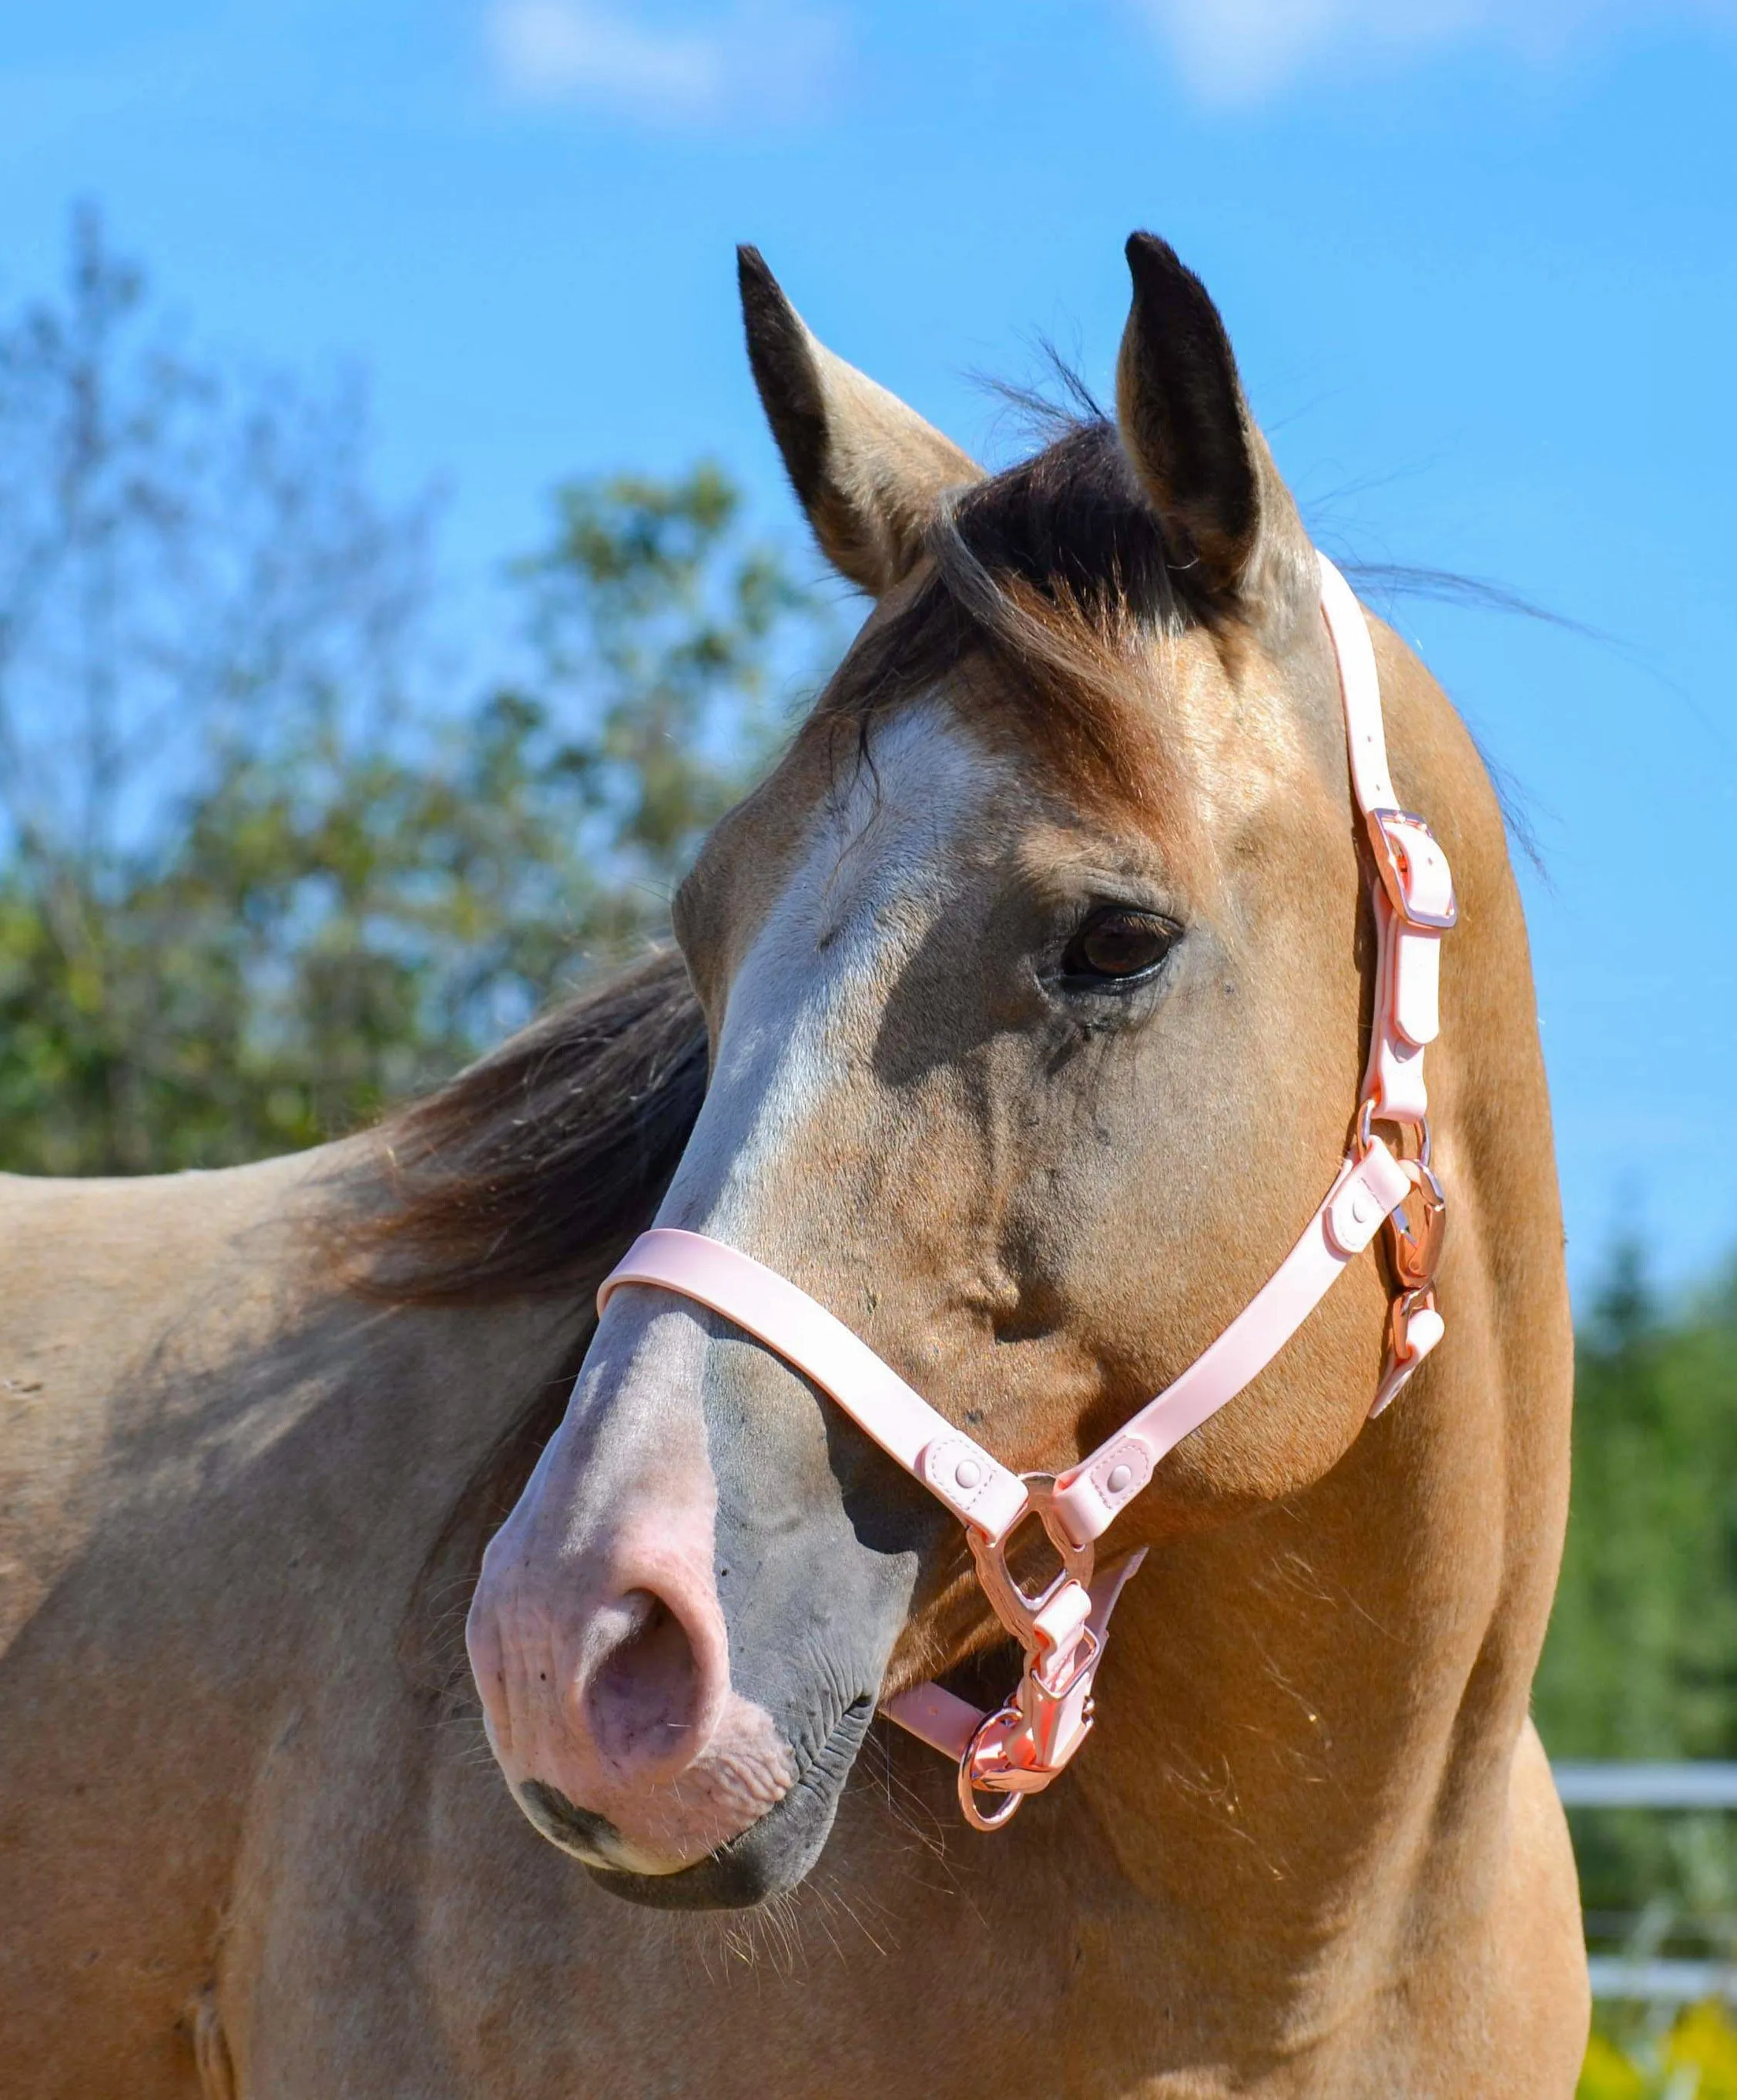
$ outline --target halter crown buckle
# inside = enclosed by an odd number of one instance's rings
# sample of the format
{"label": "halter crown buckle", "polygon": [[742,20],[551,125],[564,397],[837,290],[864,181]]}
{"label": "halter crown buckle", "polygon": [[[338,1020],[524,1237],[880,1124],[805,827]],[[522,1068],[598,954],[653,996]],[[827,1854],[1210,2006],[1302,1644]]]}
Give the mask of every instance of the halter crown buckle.
{"label": "halter crown buckle", "polygon": [[[1453,929],[1457,920],[1457,902],[1445,858],[1426,821],[1417,814],[1398,809],[1378,808],[1367,812],[1367,827],[1382,886],[1396,915],[1413,929],[1439,933]],[[1434,855],[1446,886],[1446,902],[1441,908],[1431,910],[1416,901],[1422,858]]]}

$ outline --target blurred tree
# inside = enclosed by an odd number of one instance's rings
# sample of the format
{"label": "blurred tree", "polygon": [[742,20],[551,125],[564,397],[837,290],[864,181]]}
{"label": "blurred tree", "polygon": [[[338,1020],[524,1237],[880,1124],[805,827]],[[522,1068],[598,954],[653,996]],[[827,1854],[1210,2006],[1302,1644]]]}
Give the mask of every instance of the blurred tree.
{"label": "blurred tree", "polygon": [[[1546,1749],[1555,1757],[1646,1760],[1737,1758],[1737,1272],[1673,1312],[1661,1309],[1647,1287],[1636,1249],[1620,1246],[1578,1339],[1571,1514],[1561,1580],[1535,1693],[1535,1711]],[[1591,1940],[1636,1952],[1737,1955],[1737,1818],[1713,1811],[1576,1811],[1572,1820]]]}
{"label": "blurred tree", "polygon": [[1554,1754],[1636,1758],[1737,1758],[1737,1273],[1669,1317],[1653,1302],[1635,1248],[1620,1246],[1578,1337],[1571,1519],[1563,1572],[1536,1696],[1540,1726]]}
{"label": "blurred tree", "polygon": [[767,699],[776,653],[793,638],[807,641],[808,671],[815,668],[816,646],[830,630],[818,597],[795,584],[784,562],[769,547],[734,545],[741,498],[720,468],[703,464],[673,483],[630,474],[567,483],[555,492],[556,532],[550,546],[514,571],[531,594],[530,631],[538,653],[544,687],[584,725],[576,743],[597,840],[615,865],[640,872],[662,902],[672,871],[685,868],[702,837],[736,800],[771,748]]}
{"label": "blurred tree", "polygon": [[367,487],[364,415],[353,386],[317,396],[271,378],[241,385],[187,357],[148,310],[138,273],[113,257],[89,214],[77,218],[64,294],[0,324],[0,1167],[40,1172],[122,1172],[225,1163],[318,1140],[465,1060],[540,1004],[567,974],[621,951],[657,923],[694,842],[769,755],[774,683],[814,664],[826,623],[774,554],[746,541],[737,492],[713,466],[667,483],[624,476],[559,489],[551,544],[514,572],[527,610],[526,675],[461,705],[434,691],[426,642],[430,506],[382,507]]}

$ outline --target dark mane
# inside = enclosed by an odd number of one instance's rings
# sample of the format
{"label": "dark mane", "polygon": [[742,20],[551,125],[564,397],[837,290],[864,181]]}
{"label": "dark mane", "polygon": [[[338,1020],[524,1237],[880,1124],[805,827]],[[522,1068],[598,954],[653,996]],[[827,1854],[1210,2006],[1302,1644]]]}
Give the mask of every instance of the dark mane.
{"label": "dark mane", "polygon": [[390,1118],[374,1132],[384,1158],[386,1198],[351,1225],[340,1256],[348,1282],[368,1295],[395,1303],[475,1304],[592,1286],[650,1217],[686,1145],[705,1090],[707,1051],[703,1021],[679,953],[660,947],[543,1017],[437,1091]]}
{"label": "dark mane", "polygon": [[[649,1220],[683,1149],[704,1092],[707,1051],[703,1021],[679,955],[662,949],[546,1015],[437,1092],[390,1118],[376,1133],[386,1162],[386,1199],[351,1228],[342,1261],[355,1286],[392,1302],[467,1304],[586,1287]],[[1071,425],[1032,458],[963,492],[930,532],[928,569],[901,608],[870,625],[815,708],[818,723],[849,723],[863,736],[872,717],[977,658],[992,663],[996,705],[1051,746],[1061,745],[1073,779],[1154,782],[1159,770],[1149,751],[1131,759],[1126,679],[1134,634],[1175,624],[1181,609],[1157,522],[1138,489],[1113,425],[1096,416]]]}
{"label": "dark mane", "polygon": [[966,491],[950,513],[948,537],[962,544],[977,565],[1002,583],[1023,585],[1047,601],[1093,619],[1126,617],[1155,622],[1170,619],[1176,607],[1160,523],[1135,478],[1116,428],[1106,419],[1096,416],[1072,423],[1033,457]]}

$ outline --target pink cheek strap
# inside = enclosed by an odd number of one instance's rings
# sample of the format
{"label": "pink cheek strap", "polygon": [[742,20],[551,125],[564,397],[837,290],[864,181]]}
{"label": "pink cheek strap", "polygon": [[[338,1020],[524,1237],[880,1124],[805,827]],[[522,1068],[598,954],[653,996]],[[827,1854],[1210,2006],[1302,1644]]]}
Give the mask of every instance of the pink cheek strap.
{"label": "pink cheek strap", "polygon": [[[959,1761],[959,1794],[965,1817],[979,1829],[995,1829],[1063,1769],[1093,1724],[1092,1687],[1114,1604],[1141,1554],[1096,1572],[1093,1545],[1172,1449],[1243,1390],[1276,1357],[1350,1264],[1386,1225],[1398,1288],[1391,1300],[1387,1361],[1369,1413],[1378,1414],[1444,1335],[1434,1292],[1446,1205],[1431,1167],[1422,1052],[1438,1031],[1439,942],[1457,915],[1448,862],[1425,822],[1398,808],[1388,774],[1376,663],[1367,624],[1347,585],[1322,557],[1322,608],[1340,674],[1354,797],[1365,821],[1375,867],[1376,986],[1371,1041],[1353,1148],[1292,1250],[1241,1313],[1194,1362],[1098,1449],[1057,1476],[1013,1473],[911,1388],[845,1325],[797,1286],[740,1251],[701,1235],[663,1227],[643,1233],[599,1290],[599,1309],[624,1284],[661,1288],[706,1306],[763,1343],[831,1397],[862,1430],[963,1521],[981,1585],[996,1617],[1021,1647],[1025,1669],[1012,1698],[990,1715],[933,1683],[893,1695],[884,1709],[902,1727]],[[1027,1589],[1008,1564],[1007,1546],[1028,1519],[1040,1524],[1061,1564],[1047,1586]],[[1373,1131],[1378,1122],[1395,1130],[1398,1153]]]}

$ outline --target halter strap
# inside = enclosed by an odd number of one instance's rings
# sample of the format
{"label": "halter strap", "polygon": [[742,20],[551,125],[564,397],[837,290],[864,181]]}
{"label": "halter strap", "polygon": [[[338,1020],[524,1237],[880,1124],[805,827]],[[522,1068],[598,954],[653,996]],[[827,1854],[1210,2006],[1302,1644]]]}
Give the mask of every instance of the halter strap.
{"label": "halter strap", "polygon": [[733,1246],[688,1231],[659,1227],[641,1234],[598,1291],[599,1311],[621,1284],[657,1286],[704,1304],[765,1343],[821,1388],[897,1463],[919,1480],[960,1518],[995,1542],[1005,1537],[1024,1512],[1028,1498],[1023,1481],[938,1413],[834,1315],[787,1279]]}
{"label": "halter strap", "polygon": [[[1096,1575],[1092,1546],[1173,1448],[1237,1396],[1270,1363],[1385,1223],[1400,1287],[1391,1303],[1387,1357],[1370,1412],[1379,1414],[1443,1335],[1433,1290],[1446,1206],[1431,1167],[1422,1053],[1439,1030],[1439,944],[1457,915],[1448,862],[1424,820],[1399,808],[1389,776],[1376,657],[1362,609],[1339,572],[1321,555],[1321,605],[1338,668],[1354,797],[1368,830],[1377,879],[1370,887],[1378,949],[1372,1039],[1351,1149],[1295,1245],[1250,1304],[1195,1361],[1100,1448],[1056,1477],[1013,1473],[906,1384],[852,1330],[796,1286],[740,1251],[701,1235],[664,1227],[642,1233],[598,1290],[599,1311],[624,1284],[659,1287],[705,1305],[754,1336],[827,1393],[876,1443],[961,1520],[990,1604],[1025,1652],[1025,1669],[1012,1700],[990,1715],[932,1683],[893,1696],[883,1709],[906,1730],[959,1761],[960,1804],[975,1827],[994,1829],[1063,1768],[1092,1724],[1091,1686],[1116,1599],[1141,1554]],[[1041,1592],[1024,1589],[1007,1562],[1005,1546],[1029,1517],[1040,1523],[1062,1564]],[[1398,1151],[1373,1130],[1377,1122],[1395,1129]],[[982,1808],[981,1794],[1002,1797],[994,1813]]]}

